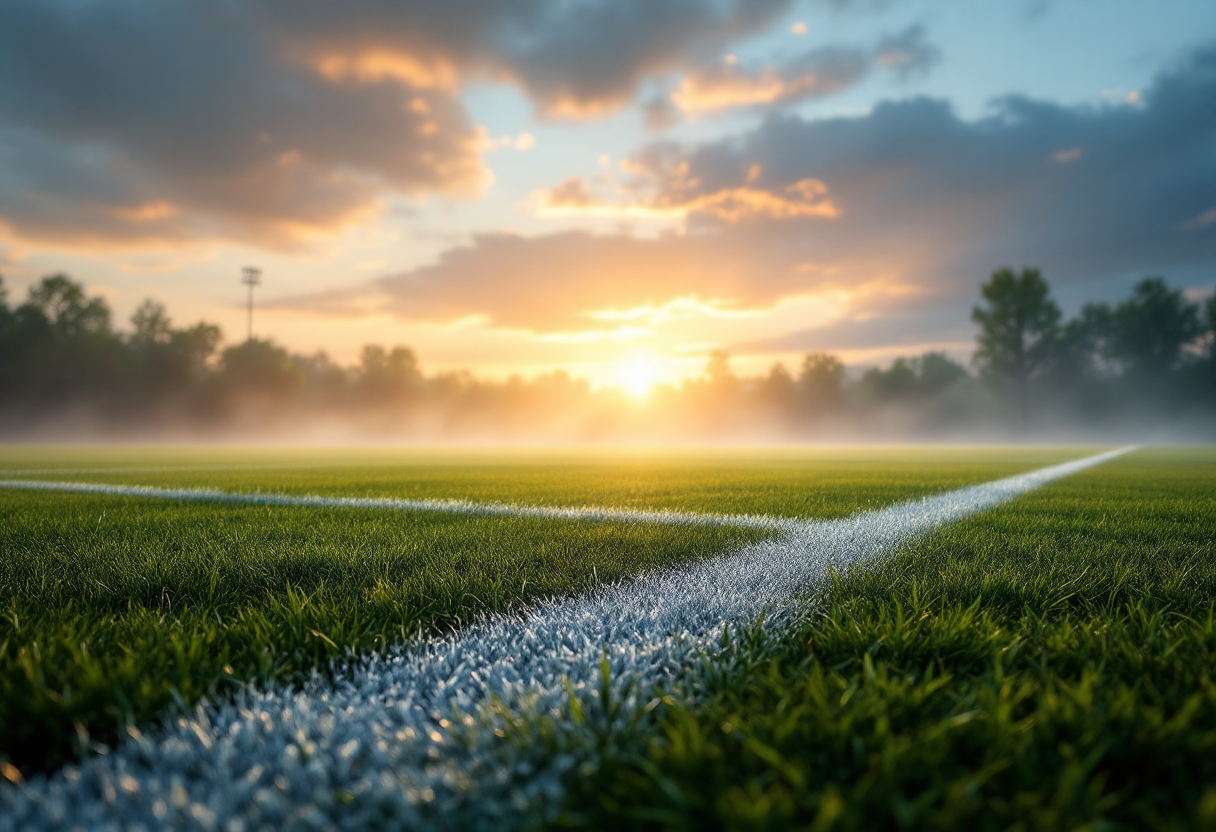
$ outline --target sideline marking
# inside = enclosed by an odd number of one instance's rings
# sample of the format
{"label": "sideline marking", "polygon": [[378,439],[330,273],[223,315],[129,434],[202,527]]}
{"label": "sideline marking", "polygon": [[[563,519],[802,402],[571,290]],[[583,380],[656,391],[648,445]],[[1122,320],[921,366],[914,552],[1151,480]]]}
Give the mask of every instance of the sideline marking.
{"label": "sideline marking", "polygon": [[[799,620],[793,597],[823,584],[830,570],[864,566],[939,528],[1132,450],[1126,448],[841,519],[804,522],[788,533],[715,558],[571,598],[548,600],[526,615],[489,617],[446,637],[427,639],[365,662],[333,685],[317,679],[298,690],[247,691],[226,704],[198,706],[194,713],[122,742],[110,752],[18,786],[0,786],[0,829],[92,828],[223,828],[233,820],[245,829],[299,827],[510,828],[552,818],[560,807],[565,782],[596,761],[597,736],[625,729],[644,712],[653,686],[678,681],[690,665],[715,656],[722,632],[766,616],[766,626],[779,630]],[[554,730],[545,742],[512,746],[494,734],[522,712],[545,716]],[[612,696],[612,708],[602,701],[601,690]]]}
{"label": "sideline marking", "polygon": [[673,510],[653,510],[588,506],[580,507],[529,506],[495,502],[483,503],[455,499],[366,498],[260,493],[227,492],[208,488],[169,488],[149,486],[57,481],[0,479],[0,489],[108,495],[196,502],[264,506],[287,506],[333,508],[351,508],[450,513],[480,516],[512,516],[556,520],[580,520],[653,524],[744,527],[777,530],[793,530],[804,525],[806,520],[758,515],[714,514]]}

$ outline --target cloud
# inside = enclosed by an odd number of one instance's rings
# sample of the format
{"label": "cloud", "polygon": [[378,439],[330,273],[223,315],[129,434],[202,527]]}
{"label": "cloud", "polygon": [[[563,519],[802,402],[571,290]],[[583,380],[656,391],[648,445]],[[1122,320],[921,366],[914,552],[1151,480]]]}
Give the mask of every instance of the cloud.
{"label": "cloud", "polygon": [[917,75],[924,75],[941,60],[941,50],[928,41],[922,26],[914,25],[900,33],[882,39],[875,50],[875,59],[878,64],[892,71],[901,79],[907,79]]}
{"label": "cloud", "polygon": [[897,309],[866,317],[845,317],[818,327],[797,330],[774,337],[736,344],[734,351],[745,354],[799,353],[829,351],[852,351],[875,350],[913,352],[930,348],[949,349],[957,345],[969,346],[974,339],[966,318],[960,319],[955,309],[916,309],[911,314]]}
{"label": "cloud", "polygon": [[409,195],[476,192],[483,178],[477,134],[458,99],[440,83],[393,74],[349,81],[297,61],[283,42],[267,34],[245,5],[200,3],[133,3],[99,4],[14,0],[0,12],[0,150],[6,162],[0,170],[0,221],[19,239],[74,245],[169,244],[178,241],[218,238],[289,247],[366,219],[387,189]]}
{"label": "cloud", "polygon": [[758,68],[745,67],[737,63],[724,63],[687,75],[669,98],[673,104],[685,113],[694,114],[730,108],[793,104],[814,97],[824,97],[856,83],[867,74],[868,62],[866,54],[858,50],[830,47],[809,51],[799,58],[782,66]]}
{"label": "cloud", "polygon": [[1027,22],[1037,22],[1046,17],[1053,9],[1053,3],[1049,0],[1032,0],[1023,6],[1022,15]]}
{"label": "cloud", "polygon": [[763,307],[814,283],[807,276],[775,269],[765,274],[756,267],[767,258],[739,248],[731,239],[668,235],[651,240],[620,235],[597,235],[586,232],[566,232],[531,238],[504,234],[479,235],[468,245],[449,250],[435,264],[401,274],[388,276],[350,290],[340,290],[279,302],[280,308],[304,309],[324,314],[393,314],[410,320],[444,322],[478,318],[498,327],[553,333],[602,328],[603,321],[619,318],[623,310],[658,309],[677,299],[721,311]]}
{"label": "cloud", "polygon": [[[789,0],[469,0],[465,2],[366,0],[354,6],[321,0],[283,0],[80,3],[75,0],[10,0],[0,6],[0,227],[12,239],[77,248],[167,246],[218,239],[278,247],[300,246],[369,219],[388,196],[475,195],[488,178],[480,157],[487,145],[460,98],[463,85],[472,80],[515,84],[548,116],[590,116],[626,105],[652,74],[676,71],[732,40],[763,28],[786,9]],[[530,138],[520,136],[513,146],[526,150]]]}
{"label": "cloud", "polygon": [[539,191],[533,196],[532,206],[538,215],[550,217],[571,216],[603,217],[621,219],[656,219],[663,220],[684,219],[694,215],[712,217],[731,223],[759,219],[789,219],[805,217],[836,218],[839,213],[822,182],[808,178],[791,184],[777,192],[750,187],[746,185],[682,198],[678,195],[657,196],[636,201],[616,202],[606,201],[591,192],[586,181],[578,177],[571,177],[551,189]]}
{"label": "cloud", "polygon": [[[1182,60],[1145,90],[1140,104],[1066,107],[1019,97],[998,100],[986,118],[963,120],[943,101],[921,98],[882,104],[866,115],[815,120],[775,115],[745,135],[694,145],[658,141],[634,153],[626,167],[638,180],[640,205],[707,206],[721,195],[752,191],[779,196],[803,181],[821,183],[839,215],[833,218],[752,213],[746,222],[689,207],[678,232],[651,239],[569,232],[533,237],[486,236],[444,255],[432,266],[382,279],[360,290],[377,292],[376,309],[409,318],[447,320],[474,313],[490,327],[566,332],[602,327],[603,311],[663,306],[683,297],[725,309],[773,309],[790,297],[841,296],[838,327],[826,341],[805,325],[772,332],[765,349],[831,347],[833,337],[856,347],[955,341],[952,321],[964,327],[979,284],[998,266],[1039,265],[1058,290],[1084,285],[1087,296],[1123,293],[1126,278],[1145,273],[1198,274],[1216,260],[1216,223],[1210,221],[1216,177],[1216,47]],[[556,203],[594,208],[605,204],[584,181],[571,180],[549,194]],[[332,310],[340,294],[292,301],[297,307]],[[1073,147],[1085,149],[1063,165],[1052,157]],[[754,338],[737,343],[761,349]]]}
{"label": "cloud", "polygon": [[504,69],[512,74],[546,116],[586,116],[621,107],[633,99],[642,79],[686,68],[700,55],[717,53],[731,41],[763,29],[792,5],[786,0],[742,0],[706,2],[695,0],[603,0],[579,3],[550,3],[538,23],[528,33],[520,30],[504,43]]}
{"label": "cloud", "polygon": [[695,115],[735,108],[780,107],[793,105],[811,99],[826,97],[864,81],[875,65],[888,70],[902,80],[928,72],[940,59],[940,50],[928,42],[922,26],[912,26],[900,33],[884,37],[871,49],[842,46],[829,46],[812,49],[793,59],[761,66],[746,66],[728,56],[728,60],[704,66],[684,77],[668,99],[684,114]]}

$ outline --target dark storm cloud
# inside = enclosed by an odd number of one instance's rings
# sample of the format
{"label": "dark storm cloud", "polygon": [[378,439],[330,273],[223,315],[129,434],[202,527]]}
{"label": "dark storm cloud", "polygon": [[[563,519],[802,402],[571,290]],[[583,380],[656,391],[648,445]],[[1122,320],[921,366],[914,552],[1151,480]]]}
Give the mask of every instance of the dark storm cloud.
{"label": "dark storm cloud", "polygon": [[[733,222],[709,211],[689,214],[689,234],[642,241],[625,236],[558,235],[536,238],[482,238],[427,268],[385,279],[374,288],[387,296],[387,307],[405,316],[452,316],[470,304],[496,324],[546,329],[578,327],[588,310],[635,301],[655,303],[690,294],[764,306],[780,297],[818,291],[856,293],[848,318],[878,320],[861,328],[874,347],[883,344],[885,315],[889,339],[942,340],[941,319],[965,323],[979,283],[999,265],[1039,265],[1056,286],[1116,279],[1143,272],[1186,273],[1216,259],[1216,47],[1190,55],[1146,90],[1136,105],[1069,108],[1013,96],[996,102],[990,116],[974,121],[961,120],[946,102],[922,98],[880,105],[865,116],[812,121],[775,116],[746,136],[687,148],[666,141],[635,154],[633,166],[654,190],[649,204],[698,205],[697,197],[741,188],[774,194],[805,180],[821,181],[840,216],[783,218],[759,212]],[[806,334],[767,345],[772,349],[819,345],[818,335]],[[913,316],[920,309],[938,315]]]}
{"label": "dark storm cloud", "polygon": [[6,0],[0,10],[0,219],[18,238],[87,243],[162,241],[216,237],[288,246],[367,216],[387,189],[405,194],[474,192],[482,180],[479,136],[460,99],[460,84],[473,77],[518,84],[549,114],[588,115],[627,103],[649,73],[671,71],[762,26],[788,5],[788,0],[592,0],[469,0],[465,2],[364,0],[339,4],[317,0],[251,0],[244,2],[122,0],[100,3],[65,0]]}

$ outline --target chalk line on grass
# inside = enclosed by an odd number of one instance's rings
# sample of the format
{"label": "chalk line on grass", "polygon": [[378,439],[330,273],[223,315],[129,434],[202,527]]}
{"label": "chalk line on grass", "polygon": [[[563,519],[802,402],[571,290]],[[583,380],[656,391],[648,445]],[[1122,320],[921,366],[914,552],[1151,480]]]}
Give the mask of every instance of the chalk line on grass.
{"label": "chalk line on grass", "polygon": [[137,466],[114,466],[75,468],[9,469],[0,469],[0,477],[99,474],[116,473],[120,474],[143,473],[172,473],[218,471],[306,469],[313,466],[301,463],[243,464],[216,464]]}
{"label": "chalk line on grass", "polygon": [[[147,733],[135,732],[109,753],[28,783],[0,788],[0,830],[190,828],[221,830],[385,828],[496,829],[517,827],[555,816],[568,781],[597,760],[597,741],[637,725],[655,685],[672,685],[700,661],[713,658],[724,631],[768,617],[765,626],[779,629],[797,620],[798,608],[789,599],[822,585],[831,570],[865,566],[934,530],[1130,450],[1122,449],[837,520],[804,522],[781,535],[719,557],[575,597],[544,602],[526,615],[487,618],[447,637],[428,639],[362,663],[334,683],[316,679],[299,690],[247,691],[228,704],[207,705]],[[520,713],[533,714],[545,730],[512,730]]]}
{"label": "chalk line on grass", "polygon": [[371,509],[535,518],[539,519],[707,526],[724,526],[780,530],[793,530],[805,524],[802,520],[758,515],[701,513],[684,511],[594,507],[561,507],[531,506],[496,502],[482,503],[464,500],[426,498],[422,499],[363,497],[230,492],[206,488],[169,488],[149,486],[96,483],[9,479],[0,481],[0,489],[92,494],[196,502],[266,506]]}

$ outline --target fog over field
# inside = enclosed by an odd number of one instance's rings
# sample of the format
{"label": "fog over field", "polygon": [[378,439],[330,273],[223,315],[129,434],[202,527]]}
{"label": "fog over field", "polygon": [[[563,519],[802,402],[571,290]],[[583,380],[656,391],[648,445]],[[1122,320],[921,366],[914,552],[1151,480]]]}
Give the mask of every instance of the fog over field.
{"label": "fog over field", "polygon": [[108,304],[65,276],[47,277],[19,305],[0,305],[1,438],[19,441],[85,441],[470,444],[768,444],[891,441],[1208,441],[1216,437],[1216,297],[1195,303],[1161,278],[1146,278],[1116,304],[1089,303],[1074,317],[1065,320],[1037,270],[999,270],[981,288],[981,299],[971,312],[980,333],[966,365],[937,350],[896,359],[884,366],[848,367],[832,352],[808,353],[792,369],[777,361],[764,375],[738,376],[726,350],[712,351],[702,374],[672,385],[657,380],[646,362],[626,365],[621,385],[597,388],[560,370],[527,379],[483,380],[465,371],[427,373],[409,347],[365,346],[356,364],[340,366],[323,353],[295,355],[269,340],[252,339],[223,348],[219,327],[205,323],[176,327],[163,305],[148,300],[133,314],[129,329],[114,328]]}

